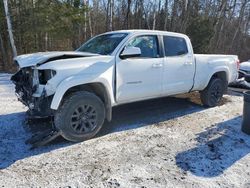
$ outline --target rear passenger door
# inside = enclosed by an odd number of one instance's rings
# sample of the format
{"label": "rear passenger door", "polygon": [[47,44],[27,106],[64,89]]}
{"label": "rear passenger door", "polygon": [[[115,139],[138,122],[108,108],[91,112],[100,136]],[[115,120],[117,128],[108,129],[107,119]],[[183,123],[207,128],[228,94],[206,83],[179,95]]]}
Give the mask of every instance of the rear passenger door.
{"label": "rear passenger door", "polygon": [[163,82],[163,95],[169,95],[188,92],[192,87],[193,85],[193,80],[195,72],[195,63],[193,57],[193,52],[190,46],[188,46],[185,38],[172,36],[163,36],[163,40],[165,55],[164,63]]}

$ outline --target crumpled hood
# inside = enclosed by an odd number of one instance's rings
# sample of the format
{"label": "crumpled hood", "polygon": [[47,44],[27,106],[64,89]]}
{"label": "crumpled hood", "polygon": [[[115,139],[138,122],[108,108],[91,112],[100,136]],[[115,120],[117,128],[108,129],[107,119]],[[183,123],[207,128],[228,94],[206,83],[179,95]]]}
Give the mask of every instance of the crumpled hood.
{"label": "crumpled hood", "polygon": [[75,58],[79,57],[83,57],[98,56],[98,54],[94,54],[90,53],[73,51],[58,51],[54,52],[42,52],[30,54],[21,55],[16,57],[14,60],[19,66],[21,68],[39,65],[43,64],[50,61],[61,59]]}
{"label": "crumpled hood", "polygon": [[250,71],[250,62],[248,61],[249,62],[244,62],[240,64],[240,70],[246,71]]}

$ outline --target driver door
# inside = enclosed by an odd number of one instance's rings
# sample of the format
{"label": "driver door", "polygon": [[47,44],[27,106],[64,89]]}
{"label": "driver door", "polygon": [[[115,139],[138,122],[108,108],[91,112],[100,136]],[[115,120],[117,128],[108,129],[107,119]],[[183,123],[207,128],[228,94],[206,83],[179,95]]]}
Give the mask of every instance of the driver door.
{"label": "driver door", "polygon": [[137,57],[133,57],[124,59],[117,57],[116,72],[117,83],[116,90],[116,99],[118,103],[122,103],[136,101],[156,97],[161,95],[162,87],[162,80],[163,72],[164,58],[160,56],[159,43],[157,35],[141,35],[131,38],[127,44],[124,49],[127,47],[137,47],[141,49],[141,55]]}

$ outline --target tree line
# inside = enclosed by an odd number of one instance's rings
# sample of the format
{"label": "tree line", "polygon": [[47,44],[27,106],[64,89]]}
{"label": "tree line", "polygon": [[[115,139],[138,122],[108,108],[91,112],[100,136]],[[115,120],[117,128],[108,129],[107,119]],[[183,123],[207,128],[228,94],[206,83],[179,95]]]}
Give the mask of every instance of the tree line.
{"label": "tree line", "polygon": [[9,71],[16,70],[12,60],[16,50],[17,54],[31,53],[40,51],[67,50],[73,50],[77,48],[85,41],[97,34],[108,31],[124,29],[144,29],[163,30],[184,33],[188,35],[192,41],[195,53],[237,54],[242,61],[250,58],[250,0],[42,0],[0,0],[0,68]]}

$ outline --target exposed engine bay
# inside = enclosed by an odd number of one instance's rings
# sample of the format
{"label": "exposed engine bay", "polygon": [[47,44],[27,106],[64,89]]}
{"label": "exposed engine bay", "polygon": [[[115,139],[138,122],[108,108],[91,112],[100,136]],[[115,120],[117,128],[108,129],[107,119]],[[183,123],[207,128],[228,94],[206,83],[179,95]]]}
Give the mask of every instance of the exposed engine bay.
{"label": "exposed engine bay", "polygon": [[36,96],[36,92],[39,90],[39,86],[41,85],[45,85],[47,82],[55,73],[54,71],[46,70],[40,70],[34,69],[31,67],[27,67],[21,69],[15,74],[11,77],[11,79],[15,85],[16,94],[18,98],[18,100],[22,102],[23,104],[29,108],[29,112],[31,116],[36,116],[40,117],[49,116],[53,115],[53,111],[50,109],[50,105],[52,98],[52,96],[47,96],[45,90],[42,91],[41,94]]}
{"label": "exposed engine bay", "polygon": [[[67,78],[68,73],[72,74],[75,71],[69,72],[66,66],[64,70],[67,73],[59,75],[57,70],[59,66],[59,68],[62,73],[63,71],[58,64],[63,62],[67,67],[68,61],[65,63],[64,59],[71,60],[77,58],[79,62],[82,62],[82,58],[86,57],[97,56],[96,54],[85,53],[79,52],[47,52],[41,53],[30,54],[19,56],[13,61],[18,65],[19,69],[11,78],[11,80],[15,85],[15,92],[19,101],[29,108],[26,118],[25,122],[29,125],[35,124],[37,126],[46,124],[46,130],[33,135],[31,138],[26,141],[26,144],[31,144],[31,149],[41,146],[45,145],[52,141],[61,135],[61,131],[55,127],[54,122],[54,117],[56,111],[51,108],[51,104],[56,91],[56,87],[63,79]],[[77,72],[79,67],[77,66],[75,70]],[[50,63],[51,67],[47,67]]]}
{"label": "exposed engine bay", "polygon": [[53,61],[68,59],[79,58],[89,56],[93,56],[93,54],[88,54],[73,52],[58,52],[54,53],[39,53],[21,56],[18,57],[18,59],[15,59],[15,63],[20,67],[19,71],[10,78],[15,85],[15,91],[19,101],[29,108],[29,115],[33,117],[44,117],[53,116],[53,111],[50,107],[51,102],[53,97],[53,93],[49,92],[46,89],[47,82],[56,75],[56,71],[49,69],[38,69],[41,65],[49,63]]}

